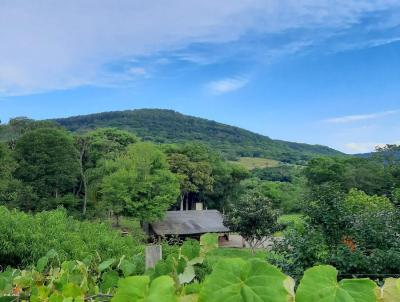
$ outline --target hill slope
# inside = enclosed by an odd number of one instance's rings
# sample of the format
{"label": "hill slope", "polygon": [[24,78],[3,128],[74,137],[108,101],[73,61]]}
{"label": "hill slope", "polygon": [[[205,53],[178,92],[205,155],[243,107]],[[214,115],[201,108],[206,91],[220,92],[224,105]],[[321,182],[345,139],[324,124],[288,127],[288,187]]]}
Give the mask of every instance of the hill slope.
{"label": "hill slope", "polygon": [[236,127],[223,124],[205,119],[184,115],[171,110],[151,109],[133,110],[108,112],[57,119],[55,121],[69,130],[75,132],[83,132],[102,127],[113,127],[133,132],[144,140],[160,143],[178,143],[190,141],[200,141],[219,151],[231,159],[239,156],[264,157],[287,162],[300,162],[319,155],[342,155],[339,151],[320,145],[313,145],[289,142],[277,140]]}

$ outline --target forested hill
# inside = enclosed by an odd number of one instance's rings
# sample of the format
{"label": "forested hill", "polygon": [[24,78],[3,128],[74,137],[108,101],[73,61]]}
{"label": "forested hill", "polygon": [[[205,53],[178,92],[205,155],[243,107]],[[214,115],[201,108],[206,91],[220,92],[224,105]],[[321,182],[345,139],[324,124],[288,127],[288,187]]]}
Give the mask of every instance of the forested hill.
{"label": "forested hill", "polygon": [[176,143],[196,140],[203,142],[216,150],[220,151],[229,158],[241,156],[264,157],[290,162],[297,162],[305,160],[317,155],[340,155],[340,152],[324,146],[296,143],[277,140],[236,127],[201,118],[184,115],[171,110],[151,109],[133,110],[108,112],[57,119],[55,121],[69,130],[75,132],[83,132],[102,127],[113,127],[133,132],[144,140],[160,143]]}

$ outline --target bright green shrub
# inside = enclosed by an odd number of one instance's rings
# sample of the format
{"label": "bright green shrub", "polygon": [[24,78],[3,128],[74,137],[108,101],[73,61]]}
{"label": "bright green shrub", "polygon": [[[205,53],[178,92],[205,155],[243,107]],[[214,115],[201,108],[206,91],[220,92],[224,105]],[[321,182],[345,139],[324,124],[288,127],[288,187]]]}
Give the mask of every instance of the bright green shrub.
{"label": "bright green shrub", "polygon": [[142,253],[143,247],[131,237],[123,237],[116,231],[111,228],[108,224],[77,220],[67,215],[66,211],[61,209],[52,211],[38,213],[34,215],[14,210],[9,210],[4,207],[0,207],[0,263],[3,267],[9,265],[15,266],[28,265],[34,263],[52,249],[57,252],[61,260],[72,259],[83,259],[89,255],[98,256],[102,259],[111,258],[118,258],[123,255],[131,257],[140,253]]}

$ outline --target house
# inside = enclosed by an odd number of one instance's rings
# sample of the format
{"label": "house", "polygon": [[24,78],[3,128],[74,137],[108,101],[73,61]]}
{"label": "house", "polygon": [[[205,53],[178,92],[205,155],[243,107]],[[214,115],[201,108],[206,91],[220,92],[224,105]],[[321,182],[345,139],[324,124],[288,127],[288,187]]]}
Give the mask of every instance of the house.
{"label": "house", "polygon": [[199,238],[202,234],[209,233],[217,233],[225,236],[229,231],[229,229],[223,225],[223,215],[217,210],[204,210],[200,209],[198,210],[174,211],[168,211],[162,221],[154,222],[149,225],[149,233],[157,237],[179,236],[181,238]]}

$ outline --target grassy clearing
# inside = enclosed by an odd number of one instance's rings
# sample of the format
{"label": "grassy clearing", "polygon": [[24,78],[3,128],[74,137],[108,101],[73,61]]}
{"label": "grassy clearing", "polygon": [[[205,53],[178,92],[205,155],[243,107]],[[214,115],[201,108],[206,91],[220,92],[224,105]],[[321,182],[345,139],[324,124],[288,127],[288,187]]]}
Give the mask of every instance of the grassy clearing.
{"label": "grassy clearing", "polygon": [[279,166],[279,161],[263,158],[243,157],[241,157],[238,161],[234,161],[234,163],[238,163],[248,170],[252,170],[258,168],[270,168]]}
{"label": "grassy clearing", "polygon": [[292,225],[299,226],[303,224],[304,223],[304,219],[302,215],[303,214],[286,214],[279,217],[278,222],[287,225]]}
{"label": "grassy clearing", "polygon": [[138,220],[131,217],[125,217],[121,216],[120,219],[119,223],[119,227],[116,226],[115,223],[116,222],[114,218],[110,218],[106,220],[107,223],[115,229],[119,230],[122,234],[126,232],[136,239],[139,242],[145,243],[147,236],[144,232],[140,225],[140,223]]}
{"label": "grassy clearing", "polygon": [[280,237],[284,236],[284,232],[292,229],[296,229],[298,230],[304,227],[304,218],[302,214],[286,214],[284,215],[283,215],[278,218],[278,222],[284,225],[285,226],[285,230],[280,232],[277,232],[273,235],[276,237]]}

